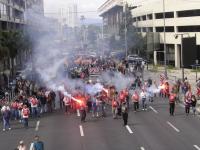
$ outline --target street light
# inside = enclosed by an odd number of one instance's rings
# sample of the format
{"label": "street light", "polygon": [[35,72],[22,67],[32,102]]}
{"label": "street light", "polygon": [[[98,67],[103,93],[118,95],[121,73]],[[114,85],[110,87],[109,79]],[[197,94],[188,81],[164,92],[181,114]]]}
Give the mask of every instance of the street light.
{"label": "street light", "polygon": [[179,34],[175,34],[175,39],[177,39],[180,34],[181,37],[181,61],[182,75],[182,81],[184,81],[184,70],[183,57],[183,35],[187,34],[188,35],[190,34],[186,33],[179,33]]}
{"label": "street light", "polygon": [[165,73],[166,79],[168,77],[167,70],[167,57],[166,42],[166,23],[165,8],[165,0],[163,0],[163,17],[164,25],[163,29],[164,35],[164,63]]}

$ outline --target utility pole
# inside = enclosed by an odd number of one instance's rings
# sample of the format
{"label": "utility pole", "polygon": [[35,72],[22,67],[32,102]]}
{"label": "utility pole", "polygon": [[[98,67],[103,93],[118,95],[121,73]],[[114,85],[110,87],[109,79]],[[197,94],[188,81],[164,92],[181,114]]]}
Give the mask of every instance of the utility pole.
{"label": "utility pole", "polygon": [[124,10],[125,16],[124,20],[125,24],[125,48],[126,58],[128,55],[128,49],[127,36],[127,5],[126,0],[124,0]]}
{"label": "utility pole", "polygon": [[163,17],[164,25],[163,29],[164,35],[164,69],[165,67],[164,71],[165,69],[165,74],[166,78],[168,78],[167,69],[167,56],[166,41],[166,23],[165,8],[165,0],[163,0]]}

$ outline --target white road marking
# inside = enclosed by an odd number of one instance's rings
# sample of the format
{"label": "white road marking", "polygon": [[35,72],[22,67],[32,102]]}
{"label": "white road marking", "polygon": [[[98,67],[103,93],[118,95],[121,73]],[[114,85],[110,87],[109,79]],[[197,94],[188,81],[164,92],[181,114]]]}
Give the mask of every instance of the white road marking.
{"label": "white road marking", "polygon": [[168,121],[167,120],[167,124],[173,128],[176,132],[180,132],[180,130],[176,128],[173,124]]}
{"label": "white road marking", "polygon": [[133,134],[133,132],[129,126],[127,124],[126,126],[127,131],[128,130],[130,134]]}
{"label": "white road marking", "polygon": [[145,148],[144,147],[140,147],[141,150],[145,150]]}
{"label": "white road marking", "polygon": [[77,109],[77,116],[80,117],[80,111],[81,110]]}
{"label": "white road marking", "polygon": [[81,124],[79,127],[80,128],[80,132],[81,136],[84,136],[83,128]]}
{"label": "white road marking", "polygon": [[151,106],[148,107],[157,114],[159,112],[156,110]]}
{"label": "white road marking", "polygon": [[196,145],[193,145],[195,149],[196,148],[198,150],[200,150],[200,147]]}
{"label": "white road marking", "polygon": [[35,131],[38,131],[39,129],[40,121],[37,121]]}

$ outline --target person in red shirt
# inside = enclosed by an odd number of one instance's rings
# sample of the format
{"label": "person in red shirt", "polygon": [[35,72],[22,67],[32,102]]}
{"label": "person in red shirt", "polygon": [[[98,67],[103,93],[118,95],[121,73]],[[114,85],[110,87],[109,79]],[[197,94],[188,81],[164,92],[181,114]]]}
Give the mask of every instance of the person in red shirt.
{"label": "person in red shirt", "polygon": [[13,116],[16,121],[19,117],[18,110],[18,103],[16,99],[15,101],[11,102],[11,108],[13,115]]}
{"label": "person in red shirt", "polygon": [[38,106],[39,102],[35,95],[31,97],[30,97],[29,101],[30,99],[31,108],[31,112],[33,117],[38,117],[39,116],[38,111]]}
{"label": "person in red shirt", "polygon": [[175,105],[176,95],[177,94],[171,93],[169,97],[169,105],[170,107],[169,108],[170,116],[174,116]]}
{"label": "person in red shirt", "polygon": [[22,111],[22,116],[25,129],[26,128],[28,128],[28,121],[30,113],[30,111],[28,107],[26,106],[28,105],[24,105]]}
{"label": "person in red shirt", "polygon": [[134,112],[136,112],[139,108],[139,95],[137,91],[135,91],[132,96],[132,100],[134,105]]}

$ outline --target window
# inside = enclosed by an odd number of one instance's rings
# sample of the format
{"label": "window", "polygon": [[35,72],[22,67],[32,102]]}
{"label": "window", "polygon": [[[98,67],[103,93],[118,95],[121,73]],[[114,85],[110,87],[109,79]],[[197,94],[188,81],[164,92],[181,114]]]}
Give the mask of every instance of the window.
{"label": "window", "polygon": [[139,17],[137,17],[137,20],[140,21],[142,19]]}
{"label": "window", "polygon": [[200,32],[200,25],[196,26],[180,26],[176,27],[178,28],[178,32]]}
{"label": "window", "polygon": [[152,18],[152,14],[148,14],[147,16],[147,20],[152,20],[153,16]]}
{"label": "window", "polygon": [[142,29],[142,32],[147,32],[146,28],[144,26]]}
{"label": "window", "polygon": [[153,32],[153,27],[148,27],[148,32]]}
{"label": "window", "polygon": [[133,22],[136,22],[137,19],[135,18],[133,18]]}
{"label": "window", "polygon": [[146,16],[144,16],[146,15],[142,16],[142,20],[146,20]]}
{"label": "window", "polygon": [[179,11],[177,12],[177,16],[180,17],[187,17],[196,16],[200,16],[200,9],[196,9],[198,10],[191,10]]}
{"label": "window", "polygon": [[[174,32],[174,27],[172,26],[167,26],[165,29],[166,32]],[[164,27],[156,27],[156,32],[164,32]]]}
{"label": "window", "polygon": [[[174,18],[174,12],[166,12],[165,14],[165,18]],[[155,15],[156,19],[163,19],[164,18],[163,13],[156,13]]]}

